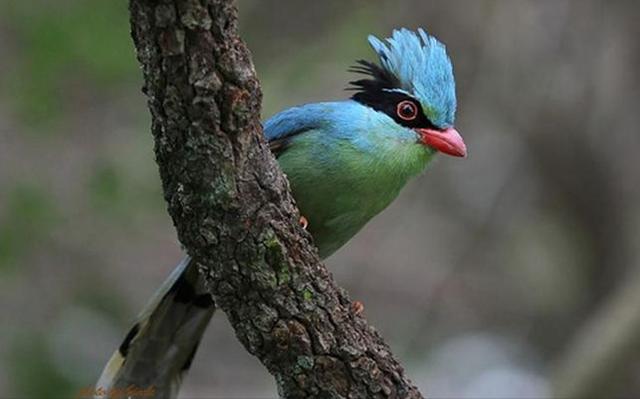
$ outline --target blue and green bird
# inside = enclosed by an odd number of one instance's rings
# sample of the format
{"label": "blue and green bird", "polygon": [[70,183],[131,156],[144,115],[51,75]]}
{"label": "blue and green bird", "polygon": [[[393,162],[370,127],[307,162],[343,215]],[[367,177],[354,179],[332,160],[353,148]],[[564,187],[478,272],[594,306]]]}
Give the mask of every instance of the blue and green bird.
{"label": "blue and green bird", "polygon": [[[354,94],[348,100],[307,104],[282,111],[264,122],[264,133],[271,150],[288,179],[294,197],[322,258],[328,257],[345,244],[372,218],[388,206],[411,178],[421,173],[438,152],[459,157],[466,157],[466,145],[454,126],[456,107],[455,85],[452,64],[442,43],[421,29],[416,32],[400,28],[384,41],[369,35],[369,43],[378,56],[379,64],[361,60],[350,70],[365,76],[350,83]],[[156,294],[105,368],[96,387],[104,389],[134,385],[154,385],[157,391],[168,397],[177,395],[181,377],[187,370],[214,309],[213,303],[187,256],[178,266]]]}

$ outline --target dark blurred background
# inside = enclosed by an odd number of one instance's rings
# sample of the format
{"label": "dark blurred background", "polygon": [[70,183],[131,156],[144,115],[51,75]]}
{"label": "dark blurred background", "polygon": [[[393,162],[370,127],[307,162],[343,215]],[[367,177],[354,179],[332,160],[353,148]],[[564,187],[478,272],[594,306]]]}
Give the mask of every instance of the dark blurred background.
{"label": "dark blurred background", "polygon": [[[345,98],[347,81],[354,77],[345,71],[358,58],[374,59],[365,37],[370,33],[386,37],[394,27],[423,27],[446,43],[454,64],[459,102],[457,124],[471,152],[467,160],[442,157],[403,191],[400,198],[327,263],[339,283],[364,304],[366,317],[384,335],[416,384],[430,397],[545,397],[574,377],[580,381],[580,369],[604,360],[604,366],[588,372],[589,395],[640,397],[640,328],[634,315],[640,312],[638,266],[640,258],[640,1],[345,1],[243,0],[239,2],[241,31],[253,54],[264,93],[264,118],[286,107],[305,102]],[[162,198],[139,71],[130,40],[126,2],[106,0],[17,0],[0,2],[0,397],[67,397],[92,384],[142,306],[183,255]],[[215,316],[183,388],[182,397],[275,397],[275,384],[262,366],[241,348],[222,313]],[[586,360],[581,354],[605,350],[612,345],[622,346],[601,358]]]}

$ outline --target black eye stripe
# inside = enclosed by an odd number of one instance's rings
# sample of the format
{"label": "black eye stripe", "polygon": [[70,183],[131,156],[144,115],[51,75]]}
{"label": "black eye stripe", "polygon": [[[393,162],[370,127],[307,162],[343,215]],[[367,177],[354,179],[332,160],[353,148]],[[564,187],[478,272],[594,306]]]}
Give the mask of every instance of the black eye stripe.
{"label": "black eye stripe", "polygon": [[[373,63],[363,60],[358,60],[357,65],[349,69],[353,72],[369,75],[369,78],[357,80],[349,83],[353,86],[347,90],[355,90],[356,92],[351,98],[356,101],[386,114],[395,120],[399,124],[406,127],[415,128],[437,128],[425,115],[419,102],[411,97],[400,92],[389,90],[398,89],[402,86],[396,77],[387,70]],[[398,117],[397,105],[404,100],[412,101],[416,106],[419,114],[414,118],[409,120]]]}
{"label": "black eye stripe", "polygon": [[[426,128],[437,129],[426,116],[423,111],[418,101],[411,97],[403,93],[390,91],[378,90],[373,91],[367,91],[359,92],[353,95],[352,99],[362,104],[370,107],[378,111],[383,112],[393,119],[400,125],[411,128]],[[417,110],[417,116],[413,119],[404,119],[398,115],[398,104],[404,101],[409,101],[414,104]]]}

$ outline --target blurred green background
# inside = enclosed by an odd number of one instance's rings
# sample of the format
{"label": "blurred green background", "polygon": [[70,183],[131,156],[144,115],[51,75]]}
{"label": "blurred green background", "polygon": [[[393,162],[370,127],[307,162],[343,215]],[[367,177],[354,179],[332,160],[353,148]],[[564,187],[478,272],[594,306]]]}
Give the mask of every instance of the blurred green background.
{"label": "blurred green background", "polygon": [[[264,118],[283,108],[305,102],[345,98],[347,81],[354,78],[345,71],[357,59],[374,57],[365,40],[369,32],[384,37],[395,27],[424,27],[446,43],[455,68],[459,101],[457,125],[471,153],[466,161],[442,157],[345,248],[326,262],[340,284],[365,305],[367,319],[383,333],[413,380],[431,397],[543,397],[551,394],[552,382],[567,376],[557,370],[572,369],[570,354],[599,308],[635,281],[640,255],[640,45],[640,1],[345,1],[243,0],[239,2],[241,31],[251,50],[264,93]],[[92,385],[138,311],[182,256],[164,205],[153,155],[148,113],[130,37],[126,1],[16,0],[0,4],[0,397],[68,397]],[[275,397],[273,378],[236,341],[223,315],[217,314],[182,389],[182,397]],[[609,359],[608,375],[594,376],[594,394],[604,391],[615,397],[640,397],[640,343],[625,349],[624,359]]]}

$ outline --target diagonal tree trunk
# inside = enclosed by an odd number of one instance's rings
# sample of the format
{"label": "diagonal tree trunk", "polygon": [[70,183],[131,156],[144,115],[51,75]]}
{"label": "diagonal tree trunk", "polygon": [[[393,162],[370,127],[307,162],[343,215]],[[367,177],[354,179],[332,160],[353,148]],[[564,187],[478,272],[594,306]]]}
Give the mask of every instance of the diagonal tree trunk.
{"label": "diagonal tree trunk", "polygon": [[377,332],[360,317],[353,314],[347,294],[335,284],[330,274],[320,262],[309,235],[297,223],[299,216],[286,181],[264,141],[259,118],[261,95],[249,52],[238,36],[236,10],[231,0],[130,0],[132,34],[145,81],[144,87],[152,117],[152,133],[166,201],[181,242],[197,263],[217,304],[226,314],[245,348],[259,359],[276,378],[280,395],[287,397],[389,397],[420,398],[420,394],[407,378],[401,366]]}

